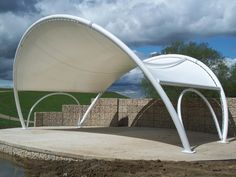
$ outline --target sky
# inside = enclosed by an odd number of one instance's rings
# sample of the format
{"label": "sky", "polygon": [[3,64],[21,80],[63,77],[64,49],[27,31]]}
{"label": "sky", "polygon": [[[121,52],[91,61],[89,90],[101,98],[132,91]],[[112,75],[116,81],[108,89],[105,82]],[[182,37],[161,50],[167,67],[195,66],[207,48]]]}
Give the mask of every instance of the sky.
{"label": "sky", "polygon": [[[177,40],[201,42],[208,42],[209,46],[219,51],[222,55],[226,57],[229,64],[236,62],[236,0],[57,0],[0,0],[0,86],[11,82],[12,78],[13,59],[17,45],[24,31],[34,22],[42,17],[53,14],[66,14],[75,15],[92,21],[103,27],[118,37],[126,44],[141,58],[147,58],[152,52],[159,51],[164,47],[172,42]],[[124,82],[137,83],[140,77],[139,71],[136,70],[131,72],[120,80],[120,83]]]}

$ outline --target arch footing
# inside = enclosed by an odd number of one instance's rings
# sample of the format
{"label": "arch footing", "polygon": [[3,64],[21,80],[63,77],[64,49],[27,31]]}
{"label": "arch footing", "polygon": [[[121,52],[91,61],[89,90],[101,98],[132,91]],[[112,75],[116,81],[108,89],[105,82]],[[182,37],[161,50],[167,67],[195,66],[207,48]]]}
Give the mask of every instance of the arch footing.
{"label": "arch footing", "polygon": [[186,149],[182,150],[182,152],[188,154],[193,154],[197,152],[194,150],[184,150]]}
{"label": "arch footing", "polygon": [[224,144],[229,144],[230,142],[226,139],[227,140],[223,140],[217,141],[217,143]]}

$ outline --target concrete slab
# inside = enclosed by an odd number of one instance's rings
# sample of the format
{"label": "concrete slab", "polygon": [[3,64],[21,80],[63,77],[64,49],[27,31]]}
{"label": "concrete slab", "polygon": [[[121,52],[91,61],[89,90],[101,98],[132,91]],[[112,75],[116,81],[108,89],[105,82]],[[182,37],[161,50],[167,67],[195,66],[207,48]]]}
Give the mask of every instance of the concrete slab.
{"label": "concrete slab", "polygon": [[157,160],[186,161],[217,160],[236,159],[236,139],[234,138],[229,139],[231,143],[223,144],[217,142],[217,135],[203,133],[191,132],[187,133],[191,144],[196,151],[194,154],[188,154],[182,153],[182,146],[176,130],[169,129],[147,128],[126,128],[128,127],[90,128],[62,127],[39,127],[37,128],[31,128],[24,130],[20,128],[8,129],[4,129],[0,130],[0,144],[3,143],[17,147],[38,152],[46,152],[52,154],[78,158],[83,158],[87,159],[91,158],[112,160],[113,159],[140,160]]}

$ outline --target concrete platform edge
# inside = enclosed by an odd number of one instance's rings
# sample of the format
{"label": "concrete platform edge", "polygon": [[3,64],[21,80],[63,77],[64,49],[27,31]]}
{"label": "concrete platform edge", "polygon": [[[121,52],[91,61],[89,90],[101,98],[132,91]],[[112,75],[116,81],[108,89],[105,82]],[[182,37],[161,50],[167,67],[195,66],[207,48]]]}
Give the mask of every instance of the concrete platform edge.
{"label": "concrete platform edge", "polygon": [[5,142],[1,140],[0,141],[0,152],[8,154],[12,156],[17,156],[22,158],[26,158],[39,160],[43,160],[62,161],[71,161],[90,160],[95,159],[99,160],[103,160],[110,161],[117,160],[119,159],[106,158],[100,157],[102,158],[90,156],[84,156],[73,154],[59,152],[55,152],[31,147],[23,146]]}

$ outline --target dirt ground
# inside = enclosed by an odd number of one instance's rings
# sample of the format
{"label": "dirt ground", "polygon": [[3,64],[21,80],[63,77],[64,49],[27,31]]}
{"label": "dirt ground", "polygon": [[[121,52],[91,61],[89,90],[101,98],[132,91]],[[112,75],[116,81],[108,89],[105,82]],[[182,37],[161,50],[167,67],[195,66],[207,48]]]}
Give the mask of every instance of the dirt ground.
{"label": "dirt ground", "polygon": [[158,161],[129,161],[117,160],[113,161],[93,160],[80,160],[76,162],[54,161],[43,161],[15,158],[16,163],[20,166],[25,167],[25,173],[27,177],[144,177],[167,176],[188,177],[194,176],[221,177],[232,176],[230,177],[236,176],[236,160],[224,161],[215,161],[193,162],[171,162],[156,160]]}

